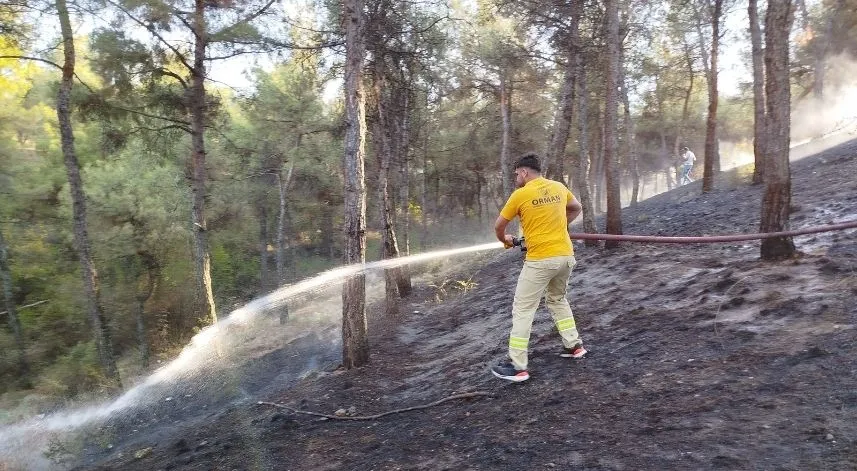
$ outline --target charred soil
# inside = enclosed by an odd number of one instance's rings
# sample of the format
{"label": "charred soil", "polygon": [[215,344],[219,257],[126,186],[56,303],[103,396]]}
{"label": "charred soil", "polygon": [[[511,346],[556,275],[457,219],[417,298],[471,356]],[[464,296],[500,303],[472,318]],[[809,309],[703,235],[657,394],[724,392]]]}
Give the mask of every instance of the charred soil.
{"label": "charred soil", "polygon": [[[119,438],[111,449],[90,450],[78,469],[170,470],[533,469],[629,470],[648,469],[857,469],[857,229],[794,238],[800,255],[780,263],[759,260],[759,242],[677,245],[624,243],[616,250],[575,244],[578,261],[568,295],[589,354],[581,361],[558,357],[561,342],[543,305],[537,313],[530,344],[530,380],[516,385],[494,378],[487,368],[505,356],[513,291],[523,255],[515,250],[475,257],[445,279],[458,282],[459,289],[443,290],[441,282],[419,285],[401,307],[399,319],[372,318],[371,364],[354,370],[329,369],[297,381],[269,370],[274,364],[253,365],[258,385],[245,400],[206,406],[191,403],[179,414],[158,416],[132,437]],[[715,191],[702,195],[699,181],[649,199],[623,212],[625,234],[710,235],[757,232],[763,187],[750,185],[748,173],[736,170],[719,175]],[[793,187],[792,230],[857,219],[857,140],[792,163]],[[401,411],[464,393],[478,394],[420,409]],[[394,411],[374,420],[355,419]],[[329,419],[293,410],[337,416]]]}

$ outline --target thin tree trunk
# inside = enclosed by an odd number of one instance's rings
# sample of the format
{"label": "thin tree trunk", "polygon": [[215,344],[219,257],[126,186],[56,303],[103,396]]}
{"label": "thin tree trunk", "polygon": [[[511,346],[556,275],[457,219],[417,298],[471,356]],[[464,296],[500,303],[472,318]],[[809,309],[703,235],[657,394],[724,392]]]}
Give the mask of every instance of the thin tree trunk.
{"label": "thin tree trunk", "polygon": [[[673,186],[673,182],[672,178],[674,166],[673,165],[673,159],[670,157],[671,155],[667,145],[666,135],[664,131],[664,127],[662,124],[660,134],[660,140],[661,154],[668,157],[668,161],[669,163],[664,173],[666,181],[667,190],[672,190]],[[657,189],[654,193],[657,194]],[[656,179],[657,182],[657,176]]]}
{"label": "thin tree trunk", "polygon": [[157,288],[160,279],[161,267],[156,257],[151,253],[141,249],[137,254],[142,264],[146,271],[146,280],[145,287],[136,294],[137,307],[135,316],[136,333],[138,345],[141,357],[141,363],[144,368],[149,366],[150,358],[150,345],[149,345],[145,312],[145,303],[150,299]]}
{"label": "thin tree trunk", "polygon": [[[428,242],[428,214],[429,210],[428,206],[429,198],[430,176],[429,169],[429,142],[430,124],[426,122],[424,130],[422,155],[423,175],[420,198],[420,204],[421,208],[420,217],[421,234],[420,241],[420,250],[424,252],[427,250]],[[428,109],[428,96],[426,99],[426,109]]]}
{"label": "thin tree trunk", "polygon": [[[410,165],[411,113],[410,109],[412,105],[411,93],[408,88],[412,84],[410,79],[403,93],[402,126],[400,137],[400,163],[399,167],[400,179],[399,198],[401,217],[399,224],[403,245],[403,252],[406,256],[410,254]],[[410,285],[410,279],[408,276],[408,285]]]}
{"label": "thin tree trunk", "polygon": [[[834,15],[828,14],[827,16],[824,35],[819,36],[813,33],[805,0],[797,0],[797,4],[801,11],[802,27],[810,42],[810,48],[813,58],[813,84],[812,89],[814,97],[820,100],[824,95],[824,89],[825,71],[824,58],[832,27],[832,22]],[[839,5],[835,5],[833,9],[836,12]]]}
{"label": "thin tree trunk", "polygon": [[288,216],[287,197],[293,173],[294,165],[293,161],[288,164],[285,176],[282,175],[282,170],[278,169],[276,175],[277,186],[279,199],[277,225],[277,248],[276,265],[278,286],[282,286],[286,282],[288,277],[286,272],[288,243],[287,236],[288,236],[287,221]]}
{"label": "thin tree trunk", "polygon": [[14,299],[11,271],[8,261],[8,249],[2,231],[0,231],[0,283],[2,283],[6,312],[17,350],[18,360],[18,372],[19,384],[24,387],[29,387],[30,377],[30,368],[26,358],[26,349],[23,336],[23,331],[17,311]]}
{"label": "thin tree trunk", "polygon": [[[674,144],[674,155],[676,159],[673,166],[676,183],[680,182],[679,175],[679,163],[677,159],[680,154],[680,149],[685,130],[685,126],[689,118],[689,108],[693,90],[695,78],[695,72],[693,69],[693,59],[689,44],[684,41],[685,59],[689,79],[689,83],[684,98],[682,112],[682,119],[680,123]],[[689,146],[689,142],[684,144]]]}
{"label": "thin tree trunk", "polygon": [[623,122],[625,130],[625,139],[630,165],[630,170],[632,177],[632,189],[630,201],[630,207],[637,207],[640,190],[640,176],[638,158],[636,146],[634,124],[630,111],[630,104],[627,87],[627,80],[624,50],[620,48],[620,80],[621,98],[624,112],[623,117]]}
{"label": "thin tree trunk", "polygon": [[[822,35],[813,38],[814,69],[813,86],[814,96],[821,100],[824,96],[825,85],[826,77],[826,66],[825,61],[833,30],[833,22],[836,15],[827,15],[824,31]],[[843,0],[837,0],[833,5],[831,9],[834,11],[842,11],[843,4]]]}
{"label": "thin tree trunk", "polygon": [[711,17],[712,35],[710,62],[708,77],[708,114],[706,124],[706,138],[702,192],[710,192],[713,188],[714,174],[720,170],[719,147],[717,132],[718,84],[718,65],[720,34],[720,24],[722,13],[722,0],[715,0]]}
{"label": "thin tree trunk", "polygon": [[[378,168],[378,184],[379,218],[382,224],[381,237],[380,257],[385,260],[398,257],[398,248],[394,225],[392,203],[389,190],[390,171],[393,149],[393,138],[391,131],[392,121],[397,118],[390,115],[388,108],[389,95],[383,91],[388,89],[388,84],[383,77],[384,72],[381,60],[377,60],[375,73],[373,75],[373,86],[376,100],[377,118],[373,126],[373,147],[375,151]],[[398,299],[399,295],[397,283],[396,268],[384,268],[385,288],[385,312],[387,317],[394,317],[398,315]]]}
{"label": "thin tree trunk", "polygon": [[603,151],[604,147],[604,123],[601,106],[596,106],[596,112],[594,122],[597,124],[593,131],[594,137],[590,152],[590,168],[589,181],[592,188],[594,215],[604,214],[604,155]]}
{"label": "thin tree trunk", "polygon": [[[278,192],[279,208],[277,222],[277,246],[276,255],[277,287],[282,286],[288,281],[288,276],[286,272],[288,261],[287,251],[289,250],[288,234],[288,214],[287,197],[293,173],[294,165],[294,161],[288,163],[285,176],[282,175],[282,168],[277,168],[276,177]],[[289,310],[288,303],[283,303],[279,308],[278,318],[281,325],[285,324],[289,318]],[[300,138],[296,147],[300,146]]]}
{"label": "thin tree trunk", "polygon": [[[620,191],[621,184],[618,166],[617,143],[617,114],[618,110],[617,93],[619,74],[619,33],[618,0],[605,0],[606,30],[606,79],[604,129],[605,143],[604,156],[607,199],[606,232],[610,234],[622,234],[621,206]],[[618,241],[607,241],[604,247],[611,248],[620,246]]]}
{"label": "thin tree trunk", "polygon": [[[579,24],[583,2],[572,2],[572,9],[570,17],[569,38],[566,47],[566,60],[563,85],[560,91],[559,103],[555,115],[552,131],[544,158],[543,171],[547,175],[552,175],[557,179],[564,180],[564,158],[575,106],[575,94],[578,65],[577,57],[580,53],[579,46]],[[553,164],[557,167],[553,174],[549,173]]]}
{"label": "thin tree trunk", "polygon": [[508,198],[514,189],[512,186],[513,179],[512,178],[511,158],[510,154],[512,125],[511,120],[511,96],[512,92],[510,82],[504,75],[500,78],[499,95],[499,101],[502,124],[502,131],[500,159],[500,167],[502,183],[503,199]]}
{"label": "thin tree trunk", "polygon": [[[403,244],[405,256],[409,254],[410,239],[409,235],[410,219],[410,173],[409,169],[410,157],[410,134],[411,130],[410,115],[411,93],[410,89],[412,82],[410,75],[400,71],[399,77],[401,81],[394,91],[397,99],[394,104],[396,114],[393,118],[397,126],[397,138],[390,141],[393,148],[391,164],[395,162],[398,168],[399,203],[400,217],[397,224],[398,231],[394,233],[393,238],[398,234]],[[394,275],[399,297],[406,297],[412,292],[412,286],[409,265],[403,264],[390,273]],[[395,257],[399,257],[402,253],[397,244],[395,251]],[[394,228],[396,210],[391,205],[391,214],[394,218]]]}
{"label": "thin tree trunk", "polygon": [[[400,154],[400,184],[399,192],[401,217],[399,221],[400,232],[403,244],[405,257],[410,254],[410,138],[410,123],[409,96],[406,91],[403,114]],[[407,297],[413,290],[410,269],[406,263],[397,268],[396,277],[397,288],[400,297]],[[403,254],[397,249],[397,257]]]}
{"label": "thin tree trunk", "polygon": [[261,293],[267,293],[271,287],[270,276],[268,250],[269,241],[268,226],[268,213],[267,202],[260,194],[256,203],[259,226],[259,240],[258,245],[260,269],[260,289]]}
{"label": "thin tree trunk", "polygon": [[[657,99],[660,145],[661,158],[666,160],[667,164],[665,172],[667,190],[673,189],[672,178],[672,172],[675,160],[670,153],[668,149],[666,135],[666,119],[664,109],[664,103],[665,99],[662,81],[659,73],[656,77],[656,89],[655,91]],[[658,194],[657,181],[657,174],[655,174],[656,187],[653,194]]]}
{"label": "thin tree trunk", "polygon": [[753,86],[754,122],[754,138],[753,145],[755,166],[752,180],[752,184],[761,184],[764,179],[764,145],[766,140],[765,129],[764,60],[762,44],[762,35],[758,15],[757,0],[749,0],[748,11],[752,53]]}
{"label": "thin tree trunk", "polygon": [[206,106],[205,79],[206,75],[205,64],[205,52],[208,39],[204,14],[205,0],[195,0],[193,30],[194,36],[194,59],[191,71],[190,101],[191,133],[192,150],[190,172],[192,199],[193,244],[196,288],[195,293],[195,307],[197,322],[203,326],[217,323],[217,317],[213,293],[210,268],[210,255],[207,234],[207,223],[205,215],[205,204],[207,180],[206,157],[204,138]]}
{"label": "thin tree trunk", "polygon": [[[594,211],[589,182],[590,168],[588,137],[588,97],[586,73],[582,54],[577,54],[575,58],[578,94],[577,99],[578,153],[576,158],[572,160],[571,179],[573,192],[579,200],[582,206],[583,229],[585,233],[598,233],[594,218]],[[585,246],[596,246],[599,242],[595,240],[585,240]]]}
{"label": "thin tree trunk", "polygon": [[[366,197],[365,176],[365,137],[366,131],[364,97],[361,77],[365,50],[363,0],[343,0],[346,38],[346,54],[344,78],[345,106],[344,178],[344,206],[345,264],[365,264]],[[361,273],[346,278],[343,288],[343,311],[342,334],[343,364],[346,370],[364,365],[369,362],[369,349],[365,297],[365,274]]]}
{"label": "thin tree trunk", "polygon": [[94,333],[100,365],[105,376],[117,386],[121,388],[121,382],[115,360],[111,338],[101,302],[97,272],[92,257],[86,217],[85,197],[79,163],[76,155],[74,137],[71,119],[71,110],[70,101],[76,61],[73,33],[65,0],[56,0],[56,6],[60,22],[63,41],[63,61],[62,75],[57,98],[57,111],[61,140],[61,146],[67,173],[73,208],[74,232],[74,243],[80,263],[89,316]]}
{"label": "thin tree trunk", "polygon": [[[793,3],[789,0],[768,0],[765,29],[766,105],[765,181],[766,185],[762,206],[760,232],[776,232],[788,230],[791,189],[789,157],[790,122],[789,44],[788,39],[793,19]],[[788,258],[794,255],[795,247],[791,237],[765,238],[761,244],[761,258],[765,260],[774,260]]]}
{"label": "thin tree trunk", "polygon": [[333,207],[329,201],[325,201],[322,216],[322,223],[323,233],[321,237],[322,242],[322,246],[330,260],[334,260],[337,256],[337,248],[334,243],[334,235],[336,228],[334,224],[334,214]]}

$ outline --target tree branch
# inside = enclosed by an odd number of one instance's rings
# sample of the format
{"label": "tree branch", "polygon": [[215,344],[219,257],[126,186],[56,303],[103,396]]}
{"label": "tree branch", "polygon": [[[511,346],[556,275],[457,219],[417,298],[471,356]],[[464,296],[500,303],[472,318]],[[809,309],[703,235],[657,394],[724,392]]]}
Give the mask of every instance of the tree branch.
{"label": "tree branch", "polygon": [[[19,310],[32,307],[45,303],[49,302],[49,300],[43,300],[37,302],[15,308]],[[8,311],[2,311],[1,313],[0,311],[0,315],[8,314]]]}
{"label": "tree branch", "polygon": [[128,132],[129,135],[137,133],[143,131],[149,131],[158,133],[164,131],[171,129],[178,129],[188,133],[192,132],[190,128],[176,124],[155,128],[144,126],[138,126]]}
{"label": "tree branch", "polygon": [[19,59],[36,61],[45,63],[54,67],[62,71],[63,67],[55,62],[49,60],[36,57],[27,56],[19,55],[1,55],[0,59]]}
{"label": "tree branch", "polygon": [[[330,41],[315,45],[304,46],[293,43],[274,40],[270,38],[265,38],[261,44],[287,49],[306,50],[320,50],[345,45],[344,41]],[[233,40],[229,40],[228,43],[239,45],[259,45],[261,42]]]}
{"label": "tree branch", "polygon": [[246,54],[259,54],[267,52],[265,51],[257,51],[253,50],[249,51],[245,50],[238,50],[232,53],[220,56],[209,56],[204,60],[211,61],[222,60]]}
{"label": "tree branch", "polygon": [[136,23],[148,30],[153,36],[174,53],[175,53],[178,59],[191,73],[195,69],[185,59],[184,55],[176,48],[162,37],[154,28],[154,27],[137,18],[129,11],[117,3],[113,0],[105,0],[109,3],[124,13]]}
{"label": "tree branch", "polygon": [[325,414],[309,411],[298,410],[291,407],[276,403],[261,401],[257,402],[257,405],[266,405],[287,410],[293,413],[321,417],[327,419],[352,421],[367,420],[373,420],[393,414],[429,408],[453,400],[480,397],[493,397],[492,393],[482,392],[473,392],[471,393],[456,394],[428,404],[397,409],[369,416],[341,416]]}
{"label": "tree branch", "polygon": [[[175,123],[182,126],[190,126],[190,122],[167,117],[155,115],[119,106],[105,101],[104,104],[109,107],[136,114],[152,118],[159,119]],[[5,56],[0,56],[0,59],[9,58],[30,60],[43,62],[62,70],[62,66],[48,60],[35,57],[25,56],[7,55]],[[92,95],[97,95],[94,89],[85,82],[75,73],[74,76]],[[165,73],[169,71],[164,70],[165,74],[177,78],[184,86],[184,82],[177,74],[169,73]],[[189,132],[190,132],[190,128],[181,128]]]}
{"label": "tree branch", "polygon": [[[105,102],[105,105],[116,109],[143,116],[151,118],[158,119],[170,122],[175,123],[180,126],[190,126],[191,123],[186,121],[168,117],[150,114],[145,112],[124,107],[112,104]],[[189,127],[186,128],[182,127],[182,129],[190,133],[191,131]]]}
{"label": "tree branch", "polygon": [[219,31],[209,35],[209,36],[213,42],[220,41],[216,38],[219,36],[225,35],[237,28],[252,21],[256,18],[262,15],[277,0],[269,0],[267,4],[266,4],[258,10],[232,25],[228,26],[224,28]]}
{"label": "tree branch", "polygon": [[[62,66],[56,63],[49,60],[36,57],[19,55],[2,55],[0,59],[19,59],[36,61],[45,63],[50,65],[60,70],[64,70]],[[74,76],[79,82],[82,85],[94,94],[94,90],[85,82],[84,82],[76,72],[74,72]]]}

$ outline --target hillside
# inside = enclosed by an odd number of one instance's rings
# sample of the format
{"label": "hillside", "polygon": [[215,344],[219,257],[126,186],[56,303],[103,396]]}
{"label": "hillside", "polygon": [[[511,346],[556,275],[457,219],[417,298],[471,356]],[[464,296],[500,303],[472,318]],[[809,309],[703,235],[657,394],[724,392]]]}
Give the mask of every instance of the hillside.
{"label": "hillside", "polygon": [[[284,365],[311,364],[324,370],[338,351],[330,340],[311,335],[294,341],[288,354],[272,352],[226,371],[208,371],[211,376],[252,372],[252,380],[242,380],[243,397],[225,402],[211,399],[215,386],[186,396],[183,407],[151,409],[145,416],[115,418],[100,430],[110,435],[109,445],[91,438],[77,469],[167,470],[248,469],[304,470],[373,469],[573,469],[606,470],[661,469],[856,469],[857,462],[857,229],[795,238],[802,255],[782,263],[760,262],[758,243],[681,245],[627,244],[613,251],[576,245],[579,263],[572,276],[570,300],[590,355],[580,361],[558,358],[559,339],[544,308],[537,314],[531,342],[531,380],[513,385],[493,378],[487,367],[505,355],[513,291],[522,256],[516,249],[464,258],[448,281],[467,281],[468,290],[439,292],[440,281],[419,284],[399,320],[373,319],[371,365],[350,372],[332,369],[298,379],[283,373]],[[757,232],[762,187],[751,186],[739,170],[723,174],[712,194],[700,195],[700,181],[650,199],[623,213],[626,234],[705,235]],[[857,141],[852,141],[793,163],[793,229],[857,219]],[[359,417],[428,404],[463,392],[476,395],[416,410],[393,413],[374,420],[329,420],[256,402],[263,401],[330,416],[342,408]],[[320,359],[308,359],[322,350],[328,353]]]}

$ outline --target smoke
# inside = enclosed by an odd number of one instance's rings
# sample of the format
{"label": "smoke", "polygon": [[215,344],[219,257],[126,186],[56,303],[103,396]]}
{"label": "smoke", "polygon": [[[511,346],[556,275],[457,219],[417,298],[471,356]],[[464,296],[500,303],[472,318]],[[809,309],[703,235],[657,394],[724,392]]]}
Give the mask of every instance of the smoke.
{"label": "smoke", "polygon": [[802,145],[809,141],[839,133],[854,133],[857,129],[857,62],[850,56],[844,54],[826,59],[823,94],[820,98],[811,93],[805,97],[793,101],[791,116],[791,137],[792,147]]}
{"label": "smoke", "polygon": [[738,142],[724,141],[719,141],[719,147],[721,170],[724,171],[743,166],[754,162],[753,145],[752,140],[743,140]]}
{"label": "smoke", "polygon": [[[792,99],[790,156],[791,160],[796,160],[825,150],[857,137],[857,61],[845,54],[829,58],[825,62],[825,80],[822,97],[816,97],[811,90],[805,97],[794,93]],[[754,163],[753,145],[752,138],[738,142],[720,141],[719,146],[722,171]],[[698,154],[697,166],[701,166],[703,156]]]}

